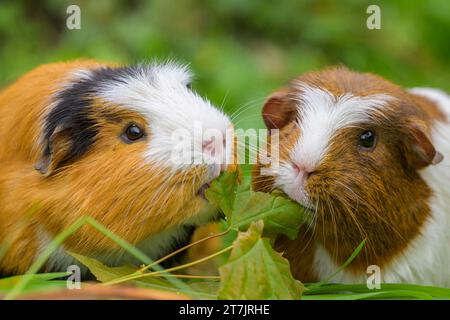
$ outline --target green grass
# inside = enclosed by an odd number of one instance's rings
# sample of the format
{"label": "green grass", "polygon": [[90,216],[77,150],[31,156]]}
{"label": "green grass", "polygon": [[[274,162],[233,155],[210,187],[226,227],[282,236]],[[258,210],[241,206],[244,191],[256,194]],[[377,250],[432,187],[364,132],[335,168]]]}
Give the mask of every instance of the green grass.
{"label": "green grass", "polygon": [[[88,224],[92,226],[104,235],[112,240],[122,248],[145,264],[155,273],[164,278],[167,282],[159,281],[146,283],[132,282],[135,284],[164,291],[184,293],[195,299],[214,299],[216,295],[200,290],[196,290],[186,282],[174,277],[136,248],[110,231],[97,221],[87,216],[81,218],[68,228],[58,235],[52,241],[31,267],[25,275],[0,279],[0,293],[5,295],[5,299],[14,299],[23,294],[46,292],[50,290],[66,288],[66,280],[59,280],[69,274],[64,272],[54,273],[37,273],[44,265],[49,256],[70,236],[84,225]],[[450,288],[444,288],[411,284],[394,284],[382,283],[380,289],[369,289],[365,284],[338,284],[330,283],[335,275],[339,273],[354,260],[365,245],[364,240],[339,269],[324,281],[306,284],[302,299],[307,300],[356,300],[379,299],[450,299]],[[129,280],[134,280],[143,277],[135,272]],[[204,281],[200,284],[216,283],[216,281]],[[192,279],[191,284],[199,281]],[[123,276],[116,279],[123,280]]]}
{"label": "green grass", "polygon": [[[55,237],[43,252],[39,256],[24,276],[19,278],[16,284],[11,289],[6,296],[5,299],[14,299],[22,293],[32,281],[37,273],[43,266],[52,253],[71,235],[83,226],[87,224],[92,226],[107,237],[111,239],[123,249],[145,264],[152,265],[152,270],[159,271],[165,270],[160,266],[156,264],[142,252],[138,249],[131,245],[123,239],[113,233],[100,223],[94,219],[88,216],[85,216],[80,218],[68,228]],[[183,282],[176,278],[170,277],[166,277],[169,282],[182,291],[191,292],[190,288]]]}

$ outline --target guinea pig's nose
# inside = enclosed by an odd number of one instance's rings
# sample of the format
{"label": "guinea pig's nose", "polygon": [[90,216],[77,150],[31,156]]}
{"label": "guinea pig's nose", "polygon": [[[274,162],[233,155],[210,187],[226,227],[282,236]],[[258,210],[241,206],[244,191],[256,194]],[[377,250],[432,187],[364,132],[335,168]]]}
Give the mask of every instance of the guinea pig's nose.
{"label": "guinea pig's nose", "polygon": [[213,157],[222,155],[225,149],[225,140],[224,138],[221,144],[220,144],[215,141],[215,139],[207,139],[202,142],[202,152],[207,155]]}
{"label": "guinea pig's nose", "polygon": [[229,163],[227,163],[226,159],[226,141],[224,138],[220,143],[213,139],[207,139],[202,142],[202,151],[205,157],[214,164],[214,171],[216,171],[215,175],[218,176],[222,172],[226,171],[228,167]]}
{"label": "guinea pig's nose", "polygon": [[202,149],[203,153],[207,153],[209,154],[214,153],[215,150],[214,139],[207,139],[209,140],[204,140],[202,144]]}

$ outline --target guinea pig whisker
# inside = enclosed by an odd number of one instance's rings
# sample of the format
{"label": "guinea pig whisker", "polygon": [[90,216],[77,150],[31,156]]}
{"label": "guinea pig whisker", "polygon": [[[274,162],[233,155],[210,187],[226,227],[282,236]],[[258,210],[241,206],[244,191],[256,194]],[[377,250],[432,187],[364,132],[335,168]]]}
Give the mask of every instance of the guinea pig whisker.
{"label": "guinea pig whisker", "polygon": [[223,112],[224,112],[224,107],[228,97],[230,90],[231,89],[227,89],[226,93],[224,95],[224,99],[223,97],[222,101],[219,106],[216,107]]}
{"label": "guinea pig whisker", "polygon": [[154,194],[154,196],[147,201],[145,207],[146,207],[151,204],[158,203],[160,203],[159,200],[164,192],[168,192],[166,193],[169,194],[171,193],[166,191],[168,190],[168,181],[172,180],[169,178],[165,180],[164,181],[160,186],[159,186]]}
{"label": "guinea pig whisker", "polygon": [[[355,201],[357,204],[361,202],[361,197],[357,194],[350,188],[344,184],[339,181],[335,181],[349,191],[349,193],[347,193],[348,197],[353,198],[353,201],[347,201],[343,198],[342,202],[346,210],[350,216],[357,226],[360,233],[363,238],[367,238],[370,240],[367,234],[363,229],[356,216],[357,215],[353,214],[359,210],[350,204]],[[365,207],[365,210],[367,210],[367,214],[374,216],[386,225],[388,229],[394,232],[406,243],[408,242],[395,226],[388,222],[379,212],[379,208]],[[371,246],[369,240],[366,245],[367,249],[371,251],[373,257],[377,256],[376,255],[375,248]]]}
{"label": "guinea pig whisker", "polygon": [[318,209],[319,199],[317,199],[315,209],[315,211],[311,220],[307,225],[306,227],[305,234],[309,235],[309,236],[306,242],[302,247],[300,252],[299,253],[300,255],[304,252],[309,249],[309,244],[312,243],[315,236],[316,229],[317,223],[317,211]]}
{"label": "guinea pig whisker", "polygon": [[334,205],[333,207],[329,199],[328,198],[326,199],[328,207],[327,213],[328,212],[331,218],[333,228],[334,236],[334,249],[332,253],[332,257],[335,258],[337,258],[338,249],[338,245],[339,239],[337,229],[337,224],[335,218],[335,214],[336,216]]}
{"label": "guinea pig whisker", "polygon": [[256,178],[253,178],[253,183],[261,183],[271,181],[269,180],[273,179],[273,176],[268,176],[268,175],[266,176],[260,176]]}
{"label": "guinea pig whisker", "polygon": [[338,185],[342,186],[345,190],[349,191],[349,193],[343,192],[343,195],[341,199],[341,202],[344,207],[344,209],[348,214],[355,224],[360,234],[363,239],[367,237],[367,235],[364,229],[358,220],[356,214],[353,212],[357,212],[357,208],[356,208],[345,199],[345,195],[349,195],[347,196],[352,197],[354,201],[355,199],[357,206],[360,201],[360,197],[349,187],[340,181],[335,181]]}
{"label": "guinea pig whisker", "polygon": [[165,195],[164,201],[162,201],[161,205],[162,207],[166,207],[169,201],[169,199],[171,199],[173,192],[177,186],[177,184],[173,184],[168,193],[167,191]]}
{"label": "guinea pig whisker", "polygon": [[381,222],[385,223],[388,228],[389,229],[396,233],[401,240],[406,244],[408,243],[408,241],[395,226],[390,223],[375,209],[374,208],[371,212],[371,214],[372,214],[378,218]]}
{"label": "guinea pig whisker", "polygon": [[[142,206],[142,207],[136,216],[141,217],[143,224],[147,220],[149,207],[156,213],[158,212],[158,208],[153,208],[155,207],[150,205],[153,204],[154,199],[157,198],[159,193],[163,190],[167,188],[166,180],[160,180],[155,178],[155,181],[152,181],[152,185],[158,182],[159,184],[153,193],[153,197],[147,197],[147,189],[139,189],[135,196],[133,200],[128,207],[128,211],[131,211],[134,206],[135,202],[141,199],[147,199]],[[154,177],[158,177],[163,174],[164,174],[164,170],[160,169],[154,172]],[[134,182],[131,179],[130,184]]]}
{"label": "guinea pig whisker", "polygon": [[308,225],[304,233],[308,235],[308,237],[305,243],[305,244],[299,252],[301,254],[306,251],[307,251],[310,245],[314,243],[314,239],[316,231],[314,223],[310,223],[312,224]]}
{"label": "guinea pig whisker", "polygon": [[398,229],[391,223],[388,222],[379,212],[379,208],[369,207],[367,207],[368,213],[368,214],[372,215],[376,217],[387,226],[387,227],[398,235],[400,239],[406,243],[408,243],[408,242]]}
{"label": "guinea pig whisker", "polygon": [[318,220],[317,216],[318,208],[320,204],[320,195],[318,195],[315,207],[314,211],[315,210],[312,221],[311,220],[310,226],[312,226],[312,231],[313,235],[315,234],[317,226],[317,220]]}
{"label": "guinea pig whisker", "polygon": [[[367,234],[363,227],[359,221],[356,214],[354,213],[358,210],[356,208],[344,198],[342,200],[342,204],[344,208],[344,209],[348,214],[355,224],[359,232],[362,239],[366,238]],[[355,198],[356,201],[359,202],[359,197],[355,194],[353,194]]]}
{"label": "guinea pig whisker", "polygon": [[259,150],[260,151],[257,146],[249,145],[251,144],[246,144],[246,143],[239,140],[237,146],[239,147],[243,147],[244,149],[252,151],[253,154],[259,154]]}
{"label": "guinea pig whisker", "polygon": [[[248,102],[243,104],[236,109],[230,116],[231,121],[234,122],[234,121],[237,117],[248,109],[254,106],[255,105],[260,103],[265,100],[265,97],[261,97],[263,98],[258,98],[251,100]],[[260,114],[257,115],[260,116]]]}
{"label": "guinea pig whisker", "polygon": [[251,118],[256,118],[260,119],[261,117],[261,115],[259,114],[251,114],[253,115],[248,115],[239,119],[238,121],[234,121],[233,119],[233,122],[235,125],[236,126],[243,121]]}

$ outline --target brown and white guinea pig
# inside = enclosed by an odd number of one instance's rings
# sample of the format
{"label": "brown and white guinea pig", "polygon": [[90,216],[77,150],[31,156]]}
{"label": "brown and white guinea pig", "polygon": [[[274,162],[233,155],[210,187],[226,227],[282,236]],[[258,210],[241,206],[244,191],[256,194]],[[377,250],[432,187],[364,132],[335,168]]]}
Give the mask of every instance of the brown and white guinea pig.
{"label": "brown and white guinea pig", "polygon": [[[305,282],[321,280],[332,274],[351,254],[363,239],[367,238],[366,245],[354,262],[334,278],[332,282],[365,283],[367,279],[367,267],[374,264],[380,267],[382,282],[406,282],[450,286],[450,97],[442,91],[428,88],[404,89],[376,75],[351,71],[342,66],[301,75],[284,88],[272,94],[266,101],[262,113],[267,128],[279,129],[279,167],[270,169],[260,163],[254,168],[253,187],[258,191],[269,191],[278,187],[292,199],[310,209],[314,223],[301,228],[298,238],[293,241],[283,237],[277,239],[276,248],[284,253],[290,261],[294,276]],[[268,169],[261,173],[262,168]]]}
{"label": "brown and white guinea pig", "polygon": [[[153,259],[163,256],[188,239],[193,228],[214,218],[214,211],[203,198],[202,193],[210,181],[219,175],[224,166],[218,161],[188,163],[174,162],[172,153],[177,142],[171,135],[182,128],[188,134],[193,133],[195,123],[202,130],[214,129],[224,133],[232,126],[228,118],[190,88],[191,76],[186,67],[171,63],[125,66],[108,65],[94,61],[76,61],[40,66],[0,92],[0,240],[7,253],[0,258],[0,271],[4,274],[24,273],[53,237],[85,215],[91,216],[103,224],[112,232],[138,247]],[[63,270],[75,261],[67,255],[66,250],[93,257],[111,265],[120,264],[129,258],[115,243],[91,227],[86,225],[68,239],[47,263],[46,270]],[[189,148],[198,142],[213,158],[210,141],[195,141],[204,137],[197,134]]]}

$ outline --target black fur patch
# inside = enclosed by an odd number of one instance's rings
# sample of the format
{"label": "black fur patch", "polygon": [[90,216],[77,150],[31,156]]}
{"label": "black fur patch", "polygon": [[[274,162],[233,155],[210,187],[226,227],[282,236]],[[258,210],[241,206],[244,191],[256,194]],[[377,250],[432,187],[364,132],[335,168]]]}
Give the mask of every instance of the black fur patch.
{"label": "black fur patch", "polygon": [[63,165],[72,159],[76,159],[82,155],[87,151],[94,141],[98,131],[95,127],[96,121],[91,117],[90,107],[95,91],[94,85],[89,78],[73,84],[69,87],[58,94],[56,98],[57,104],[48,115],[44,131],[44,135],[45,139],[48,143],[45,151],[45,155],[50,155],[50,139],[56,128],[60,127],[61,129],[68,130],[70,134],[71,147],[68,153],[60,165]]}
{"label": "black fur patch", "polygon": [[68,130],[70,136],[71,146],[69,152],[59,165],[62,166],[79,158],[86,153],[94,142],[98,132],[96,125],[96,120],[93,116],[91,105],[93,100],[101,86],[113,82],[125,82],[125,79],[136,75],[140,71],[140,67],[125,67],[115,68],[105,67],[94,70],[91,70],[90,76],[73,82],[65,89],[58,93],[55,98],[56,106],[52,109],[47,118],[44,130],[44,137],[47,145],[44,151],[44,156],[49,156],[51,152],[50,147],[50,139],[56,128]]}

